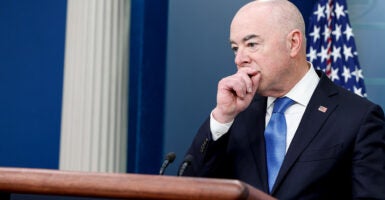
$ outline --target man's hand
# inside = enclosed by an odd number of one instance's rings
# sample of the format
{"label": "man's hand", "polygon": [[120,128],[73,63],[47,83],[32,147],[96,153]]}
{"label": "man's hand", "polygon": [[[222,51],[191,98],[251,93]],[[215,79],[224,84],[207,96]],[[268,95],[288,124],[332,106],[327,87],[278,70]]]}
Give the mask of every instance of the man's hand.
{"label": "man's hand", "polygon": [[251,102],[257,90],[259,84],[260,78],[260,72],[255,69],[245,67],[238,70],[236,74],[224,78],[218,83],[217,100],[217,105],[212,113],[215,120],[221,123],[227,123],[233,120],[239,113],[247,108]]}

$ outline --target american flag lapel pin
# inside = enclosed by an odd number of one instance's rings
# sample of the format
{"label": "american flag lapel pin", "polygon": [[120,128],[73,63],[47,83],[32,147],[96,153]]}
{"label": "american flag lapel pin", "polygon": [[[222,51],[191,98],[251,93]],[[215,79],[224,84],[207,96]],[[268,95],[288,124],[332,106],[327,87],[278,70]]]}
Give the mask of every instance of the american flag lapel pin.
{"label": "american flag lapel pin", "polygon": [[327,109],[327,107],[321,106],[319,106],[318,110],[324,113],[326,113]]}

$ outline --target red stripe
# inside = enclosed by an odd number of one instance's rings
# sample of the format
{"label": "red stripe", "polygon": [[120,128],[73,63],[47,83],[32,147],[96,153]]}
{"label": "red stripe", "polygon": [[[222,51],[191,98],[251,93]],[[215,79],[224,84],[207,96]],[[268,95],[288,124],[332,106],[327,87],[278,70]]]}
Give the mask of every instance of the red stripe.
{"label": "red stripe", "polygon": [[327,45],[328,43],[327,50],[327,64],[326,69],[325,71],[327,76],[330,77],[331,73],[331,66],[332,60],[331,56],[332,48],[332,28],[331,21],[332,23],[333,4],[333,0],[329,0],[329,7],[331,12],[326,14],[328,14],[328,27],[329,33],[330,33],[328,38],[327,39]]}

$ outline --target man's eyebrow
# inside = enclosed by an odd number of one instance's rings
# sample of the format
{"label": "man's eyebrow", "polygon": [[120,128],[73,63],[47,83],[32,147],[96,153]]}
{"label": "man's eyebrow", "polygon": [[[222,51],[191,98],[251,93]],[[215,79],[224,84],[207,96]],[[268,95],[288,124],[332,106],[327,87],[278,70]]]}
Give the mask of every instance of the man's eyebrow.
{"label": "man's eyebrow", "polygon": [[[257,38],[261,37],[260,36],[253,34],[252,34],[245,36],[242,40],[242,42],[245,42],[251,39]],[[230,39],[230,44],[236,44],[236,42],[235,42],[231,40]]]}
{"label": "man's eyebrow", "polygon": [[242,41],[245,42],[251,39],[259,37],[258,35],[252,34],[250,35],[248,35],[243,38]]}

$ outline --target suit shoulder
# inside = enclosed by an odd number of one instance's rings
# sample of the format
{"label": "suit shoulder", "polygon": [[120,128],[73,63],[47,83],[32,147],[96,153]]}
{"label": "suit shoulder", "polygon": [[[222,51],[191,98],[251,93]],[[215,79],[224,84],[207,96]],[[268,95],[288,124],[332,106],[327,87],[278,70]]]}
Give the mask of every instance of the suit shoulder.
{"label": "suit shoulder", "polygon": [[376,104],[365,97],[363,97],[348,90],[340,86],[335,86],[339,89],[337,89],[339,92],[340,98],[344,100],[348,103],[351,102],[349,103],[355,104],[367,106],[375,106]]}
{"label": "suit shoulder", "polygon": [[365,97],[360,96],[337,85],[339,93],[338,97],[340,103],[341,101],[343,105],[346,105],[344,107],[353,111],[362,111],[362,113],[367,113],[372,111],[376,111],[378,113],[383,116],[384,115],[383,108],[379,105],[373,102]]}

